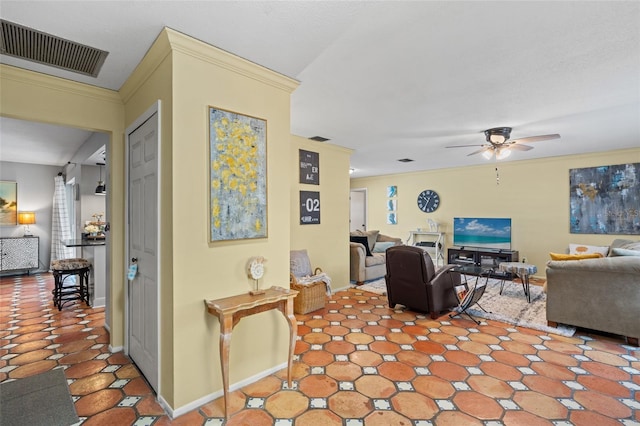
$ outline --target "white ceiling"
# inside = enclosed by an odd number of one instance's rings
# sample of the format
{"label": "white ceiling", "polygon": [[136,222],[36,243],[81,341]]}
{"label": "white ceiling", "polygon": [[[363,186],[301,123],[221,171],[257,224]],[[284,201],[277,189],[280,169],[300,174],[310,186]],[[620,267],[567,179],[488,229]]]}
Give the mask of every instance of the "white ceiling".
{"label": "white ceiling", "polygon": [[[466,156],[476,148],[445,149],[449,145],[484,143],[483,129],[502,126],[513,126],[512,139],[551,133],[561,133],[561,139],[534,143],[534,150],[514,153],[507,161],[638,147],[640,143],[640,1],[567,2],[563,1],[467,1],[356,2],[302,1],[253,2],[249,1],[81,1],[2,1],[1,18],[110,52],[97,79],[1,55],[0,62],[118,91],[165,25],[298,80],[302,83],[292,95],[291,132],[304,137],[325,136],[335,144],[354,149],[351,164],[357,177],[486,163],[481,155]],[[48,135],[45,141],[53,151],[55,131],[45,127],[20,130],[1,121],[2,159],[8,162],[14,141],[19,143],[22,131],[35,144],[38,138],[31,133]],[[35,159],[35,145],[26,157]],[[411,163],[398,163],[401,158],[413,158]],[[66,164],[68,153],[58,154]]]}

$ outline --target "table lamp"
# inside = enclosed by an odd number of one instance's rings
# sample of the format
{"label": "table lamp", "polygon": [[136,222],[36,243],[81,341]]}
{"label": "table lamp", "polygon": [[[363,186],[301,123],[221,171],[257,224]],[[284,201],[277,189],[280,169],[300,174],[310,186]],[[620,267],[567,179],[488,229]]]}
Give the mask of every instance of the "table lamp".
{"label": "table lamp", "polygon": [[18,223],[21,225],[25,225],[24,232],[24,237],[33,236],[28,226],[36,223],[35,216],[36,218],[35,212],[23,211],[18,213]]}

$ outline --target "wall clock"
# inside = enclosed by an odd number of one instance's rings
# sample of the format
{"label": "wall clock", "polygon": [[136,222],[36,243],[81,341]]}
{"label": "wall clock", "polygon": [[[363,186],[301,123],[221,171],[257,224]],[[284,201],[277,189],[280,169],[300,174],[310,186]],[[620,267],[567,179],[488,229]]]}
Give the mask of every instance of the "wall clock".
{"label": "wall clock", "polygon": [[424,190],[418,195],[417,200],[418,207],[424,212],[429,213],[434,212],[438,208],[440,204],[440,200],[439,196],[435,191],[431,190]]}

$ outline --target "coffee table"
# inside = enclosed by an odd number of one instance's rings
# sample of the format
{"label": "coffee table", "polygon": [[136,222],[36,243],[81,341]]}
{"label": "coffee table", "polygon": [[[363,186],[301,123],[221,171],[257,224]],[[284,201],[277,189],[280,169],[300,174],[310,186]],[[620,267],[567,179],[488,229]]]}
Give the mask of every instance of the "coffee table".
{"label": "coffee table", "polygon": [[[531,264],[515,262],[503,262],[499,264],[499,269],[500,271],[512,273],[515,277],[519,277],[522,282],[524,292],[528,302],[531,302],[530,286],[529,281],[529,276],[537,272],[537,267]],[[504,278],[501,283],[500,294],[502,294],[503,289],[505,282]]]}
{"label": "coffee table", "polygon": [[[484,292],[490,276],[494,271],[493,268],[487,268],[475,265],[457,265],[448,271],[450,273],[457,272],[464,276],[463,284],[469,293],[464,298],[460,303],[459,307],[460,311],[452,313],[448,316],[451,318],[460,314],[465,314],[477,324],[481,324],[467,312],[467,309],[477,304],[483,311],[489,313],[478,303]],[[470,276],[475,276],[475,281],[471,289],[469,288]],[[482,278],[486,278],[484,282],[481,281]]]}

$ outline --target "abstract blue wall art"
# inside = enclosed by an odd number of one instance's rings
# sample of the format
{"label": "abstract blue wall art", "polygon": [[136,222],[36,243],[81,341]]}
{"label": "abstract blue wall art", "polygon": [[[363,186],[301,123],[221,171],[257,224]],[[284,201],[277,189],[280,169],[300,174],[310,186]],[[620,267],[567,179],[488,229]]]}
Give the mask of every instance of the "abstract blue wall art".
{"label": "abstract blue wall art", "polygon": [[570,169],[570,233],[581,234],[621,234],[636,235],[640,234],[640,163],[612,165],[588,168]]}

